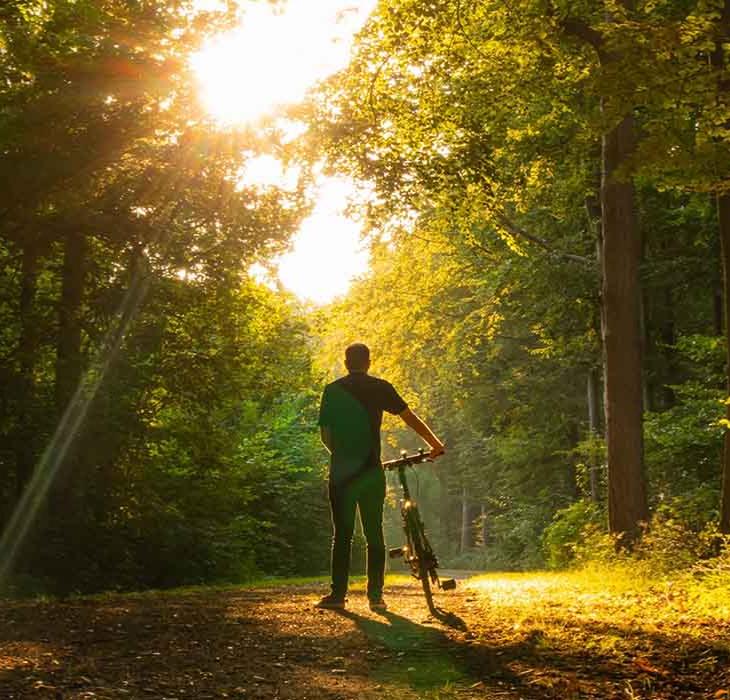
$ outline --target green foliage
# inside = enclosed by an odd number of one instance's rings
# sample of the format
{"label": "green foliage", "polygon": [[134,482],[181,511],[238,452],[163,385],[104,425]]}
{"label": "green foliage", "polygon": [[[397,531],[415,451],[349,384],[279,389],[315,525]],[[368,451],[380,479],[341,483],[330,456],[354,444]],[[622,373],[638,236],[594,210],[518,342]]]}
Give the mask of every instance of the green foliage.
{"label": "green foliage", "polygon": [[[710,555],[719,482],[727,367],[720,320],[717,220],[707,193],[727,192],[727,66],[716,64],[721,30],[716,3],[641,3],[634,7],[554,4],[382,1],[358,38],[350,66],[321,85],[296,113],[309,119],[309,132],[293,149],[311,162],[369,183],[361,206],[372,248],[372,268],[342,300],[308,316],[283,293],[257,286],[245,273],[250,264],[281,252],[307,208],[303,192],[241,187],[238,175],[248,156],[286,150],[275,131],[214,129],[197,100],[187,57],[209,34],[230,25],[234,10],[199,14],[178,0],[131,3],[56,0],[6,3],[0,11],[0,173],[6,187],[0,195],[0,521],[5,524],[85,371],[109,368],[50,498],[19,567],[19,580],[73,590],[239,580],[263,573],[318,573],[327,568],[329,521],[323,486],[324,458],[315,430],[319,387],[341,370],[342,349],[356,339],[372,346],[373,372],[389,378],[448,445],[442,467],[423,478],[422,505],[444,562],[510,569],[616,559],[615,544],[599,527],[602,510],[585,497],[606,498],[606,469],[600,410],[587,413],[587,382],[601,366],[601,286],[595,252],[600,240],[600,141],[626,113],[634,115],[641,138],[636,157],[617,173],[634,184],[644,250],[642,285],[646,465],[655,517],[631,561],[667,574]],[[396,422],[385,421],[386,451],[414,443]]]}
{"label": "green foliage", "polygon": [[722,338],[696,335],[680,337],[676,347],[676,361],[684,375],[686,381],[672,386],[675,404],[666,410],[647,414],[645,425],[647,464],[655,488],[656,500],[697,493],[705,502],[707,517],[717,512],[718,502],[713,502],[712,492],[719,487],[723,431],[722,418],[724,414],[724,342]]}
{"label": "green foliage", "polygon": [[672,505],[667,505],[655,511],[649,529],[643,536],[634,553],[635,557],[646,565],[657,576],[686,571],[699,562],[716,554],[717,540],[717,527],[712,523],[699,530],[697,525],[683,518],[680,508]]}
{"label": "green foliage", "polygon": [[[483,506],[492,558],[512,564],[533,560],[544,528],[556,566],[570,559],[570,546],[580,546],[582,496],[606,499],[607,469],[599,409],[588,426],[586,380],[601,364],[601,282],[594,258],[600,243],[600,141],[627,113],[635,117],[642,140],[637,158],[623,164],[617,179],[633,181],[644,249],[642,339],[625,338],[626,344],[643,343],[646,452],[652,505],[680,494],[692,499],[708,486],[717,497],[723,375],[716,300],[719,287],[717,221],[709,199],[695,192],[726,189],[726,165],[714,161],[727,147],[726,130],[719,129],[720,75],[708,70],[706,58],[719,33],[715,6],[654,4],[612,6],[609,13],[594,5],[476,4],[442,1],[429,13],[412,0],[394,0],[381,4],[359,38],[351,65],[324,85],[312,101],[311,149],[318,159],[324,151],[331,167],[371,182],[377,195],[364,205],[373,238],[374,269],[330,315],[323,327],[323,366],[332,368],[340,348],[355,338],[371,343],[378,357],[377,370],[396,381],[446,438],[451,462],[433,511],[441,513],[440,536],[456,555],[461,493]],[[718,351],[710,364],[693,356],[686,338],[704,336]],[[713,136],[692,121],[700,112],[714,124]],[[459,552],[461,558],[484,558],[483,553]]]}
{"label": "green foliage", "polygon": [[730,588],[730,537],[717,535],[714,540],[715,550],[719,550],[719,554],[711,558],[703,559],[696,563],[692,569],[692,573],[695,578],[700,580],[704,588],[720,593],[725,592]]}
{"label": "green foliage", "polygon": [[[650,523],[646,524],[641,538],[631,551],[619,550],[615,536],[606,533],[605,523],[594,516],[600,511],[576,507],[573,513],[564,515],[556,519],[557,528],[547,540],[563,557],[555,563],[559,566],[575,564],[582,568],[623,566],[649,578],[674,577],[683,575],[695,570],[713,569],[713,558],[722,550],[722,537],[718,534],[716,521],[707,506],[712,494],[708,489],[704,494],[677,498],[661,504],[654,512]],[[561,538],[570,545],[561,549]],[[574,523],[557,524],[561,520],[570,521]],[[581,527],[580,517],[586,518]]]}
{"label": "green foliage", "polygon": [[[277,135],[216,129],[200,107],[188,58],[209,33],[220,31],[235,20],[233,10],[199,13],[178,0],[129,3],[55,0],[47,3],[9,2],[0,10],[0,140],[2,180],[0,239],[0,420],[1,450],[0,524],[6,524],[32,471],[81,381],[103,380],[49,494],[48,513],[31,524],[31,535],[17,564],[18,574],[64,591],[153,586],[248,578],[265,567],[288,572],[324,569],[313,553],[317,537],[300,551],[290,514],[299,498],[314,504],[319,475],[312,436],[313,397],[308,328],[293,300],[255,285],[245,274],[250,263],[283,250],[305,210],[302,192],[240,187],[238,174],[247,159],[277,146]],[[322,508],[313,508],[305,520],[313,530],[322,529]],[[274,567],[270,551],[282,552]]]}
{"label": "green foliage", "polygon": [[605,520],[605,515],[595,503],[589,500],[582,499],[559,511],[554,515],[552,523],[546,528],[543,534],[543,545],[547,566],[556,569],[565,568],[575,561],[577,551],[584,547],[590,531],[601,525]]}

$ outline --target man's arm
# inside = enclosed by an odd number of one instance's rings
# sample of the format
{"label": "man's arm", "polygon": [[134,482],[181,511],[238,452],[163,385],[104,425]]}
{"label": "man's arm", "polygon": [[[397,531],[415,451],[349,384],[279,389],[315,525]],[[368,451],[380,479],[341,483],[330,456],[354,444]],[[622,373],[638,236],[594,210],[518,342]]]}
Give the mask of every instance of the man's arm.
{"label": "man's arm", "polygon": [[435,435],[427,425],[413,412],[408,407],[405,410],[398,414],[403,421],[412,429],[432,448],[429,457],[432,459],[445,453],[445,446]]}
{"label": "man's arm", "polygon": [[326,426],[320,426],[320,430],[321,440],[324,445],[329,452],[332,453],[332,438],[330,429]]}

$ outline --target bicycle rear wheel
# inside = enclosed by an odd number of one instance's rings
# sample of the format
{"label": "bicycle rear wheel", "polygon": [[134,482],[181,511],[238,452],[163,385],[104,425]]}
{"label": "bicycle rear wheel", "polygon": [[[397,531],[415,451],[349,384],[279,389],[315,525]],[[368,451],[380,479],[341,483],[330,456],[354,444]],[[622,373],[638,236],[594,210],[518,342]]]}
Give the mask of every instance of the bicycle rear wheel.
{"label": "bicycle rear wheel", "polygon": [[431,570],[425,566],[424,562],[419,562],[419,570],[420,568],[419,576],[429,611],[434,612],[435,609],[433,601],[433,594],[431,586]]}
{"label": "bicycle rear wheel", "polygon": [[417,509],[413,508],[409,513],[408,523],[409,527],[408,539],[410,540],[412,554],[416,560],[415,572],[421,583],[429,610],[434,611],[432,584],[432,575],[434,571],[435,558],[427,539]]}

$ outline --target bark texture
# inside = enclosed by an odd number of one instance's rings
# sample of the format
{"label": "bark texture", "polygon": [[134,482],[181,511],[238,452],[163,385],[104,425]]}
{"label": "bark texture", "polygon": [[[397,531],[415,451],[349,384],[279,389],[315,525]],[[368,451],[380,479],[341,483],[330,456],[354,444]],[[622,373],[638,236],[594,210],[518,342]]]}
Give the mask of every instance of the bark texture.
{"label": "bark texture", "polygon": [[602,296],[604,317],[603,338],[605,373],[605,391],[604,395],[608,470],[609,529],[630,541],[638,535],[641,523],[648,521],[648,506],[643,468],[641,327],[639,266],[642,247],[636,219],[633,184],[629,178],[620,176],[619,170],[634,153],[636,141],[633,115],[625,115],[620,123],[603,136],[601,197],[602,211]]}

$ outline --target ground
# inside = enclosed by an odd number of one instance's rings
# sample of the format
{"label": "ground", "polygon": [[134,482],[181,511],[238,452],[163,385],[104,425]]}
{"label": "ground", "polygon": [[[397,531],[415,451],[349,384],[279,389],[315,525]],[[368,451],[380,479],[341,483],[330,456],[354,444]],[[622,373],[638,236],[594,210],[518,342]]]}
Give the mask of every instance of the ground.
{"label": "ground", "polygon": [[345,612],[316,610],[312,605],[327,587],[321,582],[109,596],[60,601],[5,601],[0,603],[0,698],[6,700],[45,698],[56,700],[155,698],[163,699],[256,698],[311,700],[377,699],[402,700],[557,698],[728,698],[730,686],[730,615],[696,615],[689,602],[670,590],[649,589],[637,594],[583,578],[539,574],[495,575],[459,581],[457,591],[437,594],[437,605],[450,614],[429,615],[418,583],[404,578],[389,578],[386,589],[389,611],[380,614],[369,611],[361,585],[354,586]]}

